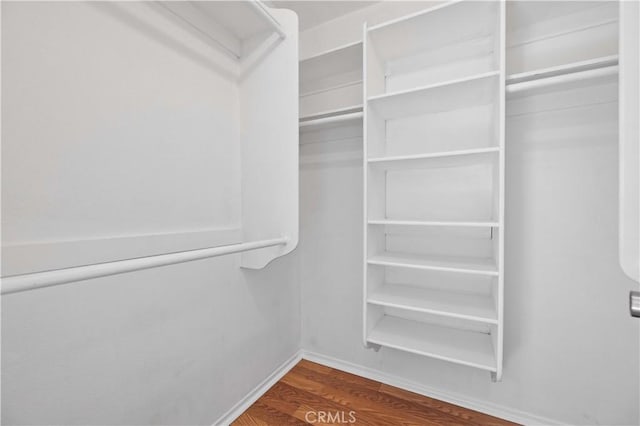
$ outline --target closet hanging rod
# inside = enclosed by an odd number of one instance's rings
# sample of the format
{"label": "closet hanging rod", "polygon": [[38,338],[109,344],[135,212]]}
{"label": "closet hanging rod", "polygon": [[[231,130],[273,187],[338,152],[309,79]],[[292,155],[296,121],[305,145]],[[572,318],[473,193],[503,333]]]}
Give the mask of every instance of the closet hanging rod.
{"label": "closet hanging rod", "polygon": [[609,56],[599,57],[583,61],[579,61],[558,66],[511,74],[507,76],[507,84],[513,84],[561,75],[571,74],[583,71],[605,68],[608,67],[618,65],[619,60],[618,55],[611,55]]}
{"label": "closet hanging rod", "polygon": [[288,237],[279,238],[242,243],[166,254],[123,260],[48,271],[10,276],[2,278],[0,293],[3,295],[76,282],[96,278],[182,263],[230,254],[288,244]]}
{"label": "closet hanging rod", "polygon": [[534,79],[512,83],[507,83],[506,88],[506,92],[509,94],[551,86],[570,83],[576,83],[597,78],[609,77],[618,74],[618,65],[599,68],[583,71],[573,72]]}
{"label": "closet hanging rod", "polygon": [[339,123],[341,122],[355,120],[363,117],[363,112],[355,112],[353,113],[343,114],[321,118],[306,121],[302,121],[298,124],[300,128],[314,126]]}

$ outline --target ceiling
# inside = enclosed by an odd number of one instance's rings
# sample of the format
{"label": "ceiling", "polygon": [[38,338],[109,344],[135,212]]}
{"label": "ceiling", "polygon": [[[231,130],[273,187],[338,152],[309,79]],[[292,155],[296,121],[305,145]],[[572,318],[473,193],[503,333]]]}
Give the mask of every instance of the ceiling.
{"label": "ceiling", "polygon": [[293,10],[298,14],[300,32],[354,11],[371,5],[379,2],[377,1],[345,1],[341,0],[309,1],[299,1],[273,0],[263,2],[271,6],[279,8],[287,8]]}

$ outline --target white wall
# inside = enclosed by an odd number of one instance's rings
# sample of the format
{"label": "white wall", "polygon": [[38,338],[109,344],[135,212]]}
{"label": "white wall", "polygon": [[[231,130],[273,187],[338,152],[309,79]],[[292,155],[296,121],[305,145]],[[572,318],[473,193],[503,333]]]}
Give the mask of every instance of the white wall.
{"label": "white wall", "polygon": [[[4,244],[205,229],[209,227],[239,226],[240,200],[238,125],[239,115],[235,84],[217,70],[213,50],[169,21],[150,5],[136,4],[126,7],[115,4],[22,4],[7,2],[4,7],[3,26],[3,103],[3,154],[7,156],[2,175],[9,183],[3,189]],[[214,181],[222,184],[204,186],[205,181]],[[162,33],[162,24],[169,28]]]}
{"label": "white wall", "polygon": [[34,424],[94,425],[103,424],[134,425],[164,424],[173,425],[210,425],[242,398],[298,349],[299,333],[297,275],[288,258],[278,259],[264,270],[243,272],[239,270],[239,256],[227,256],[209,260],[155,269],[2,297],[2,424]]}
{"label": "white wall", "polygon": [[[135,237],[137,254],[171,250],[171,240],[180,240],[180,249],[240,237],[240,194],[237,86],[230,77],[228,62],[213,48],[150,3],[64,2],[2,2],[2,174],[3,245],[48,247],[41,256],[58,256],[57,251],[70,250],[60,261],[76,258],[85,243],[102,251],[105,257],[117,257]],[[298,349],[300,331],[297,268],[293,256],[277,260],[261,271],[239,269],[240,255],[222,257],[2,297],[2,424],[212,424]],[[74,248],[59,242],[76,241]],[[17,269],[4,263],[5,270]]]}
{"label": "white wall", "polygon": [[[403,379],[422,387],[518,415],[518,411],[544,420],[578,424],[631,425],[640,422],[638,399],[640,386],[638,322],[628,315],[628,291],[635,286],[620,270],[617,258],[617,111],[614,85],[604,89],[609,99],[601,105],[529,114],[508,120],[505,267],[505,359],[503,381],[492,384],[488,373],[382,347],[379,353],[364,348],[361,343],[362,269],[362,170],[360,161],[347,159],[359,155],[355,145],[349,147],[351,153],[340,152],[339,144],[302,148],[301,157],[323,150],[327,163],[301,166],[301,239],[299,250],[302,285],[303,349]],[[337,46],[352,40],[368,14],[378,22],[384,7],[387,19],[394,17],[393,5],[383,3],[307,31],[301,35],[301,58],[325,49],[327,39]]]}

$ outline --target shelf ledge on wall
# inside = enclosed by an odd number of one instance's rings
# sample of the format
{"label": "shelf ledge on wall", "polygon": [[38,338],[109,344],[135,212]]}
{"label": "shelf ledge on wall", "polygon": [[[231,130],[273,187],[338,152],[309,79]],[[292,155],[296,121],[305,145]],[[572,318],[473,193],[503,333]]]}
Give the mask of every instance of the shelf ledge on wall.
{"label": "shelf ledge on wall", "polygon": [[376,219],[378,220],[368,220],[368,225],[395,226],[404,226],[427,227],[460,227],[497,228],[501,225],[495,221],[429,221],[407,220]]}
{"label": "shelf ledge on wall", "polygon": [[469,274],[494,276],[498,276],[499,274],[496,264],[492,259],[434,256],[421,256],[387,252],[383,254],[374,256],[367,259],[367,263],[373,265],[402,267],[407,268]]}
{"label": "shelf ledge on wall", "polygon": [[423,160],[433,160],[449,158],[475,156],[497,153],[501,152],[499,147],[485,147],[483,148],[476,148],[461,150],[437,152],[423,154],[380,157],[374,157],[367,160],[368,164],[388,167],[392,165],[397,165],[401,168],[401,163],[411,163]]}

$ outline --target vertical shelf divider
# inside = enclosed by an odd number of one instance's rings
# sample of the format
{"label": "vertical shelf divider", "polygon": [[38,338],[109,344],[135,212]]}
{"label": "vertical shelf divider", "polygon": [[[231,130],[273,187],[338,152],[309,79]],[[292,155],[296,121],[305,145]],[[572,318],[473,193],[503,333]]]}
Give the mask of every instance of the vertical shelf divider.
{"label": "vertical shelf divider", "polygon": [[[363,26],[363,341],[366,348],[402,351],[489,371],[494,382],[501,380],[503,363],[505,156],[505,3],[453,2],[374,27]],[[464,301],[468,296],[486,301],[491,322],[465,314]],[[414,161],[370,161],[380,159],[410,159]],[[437,304],[438,309],[416,309]],[[407,295],[425,300],[408,300]],[[466,153],[458,158],[450,153]]]}

